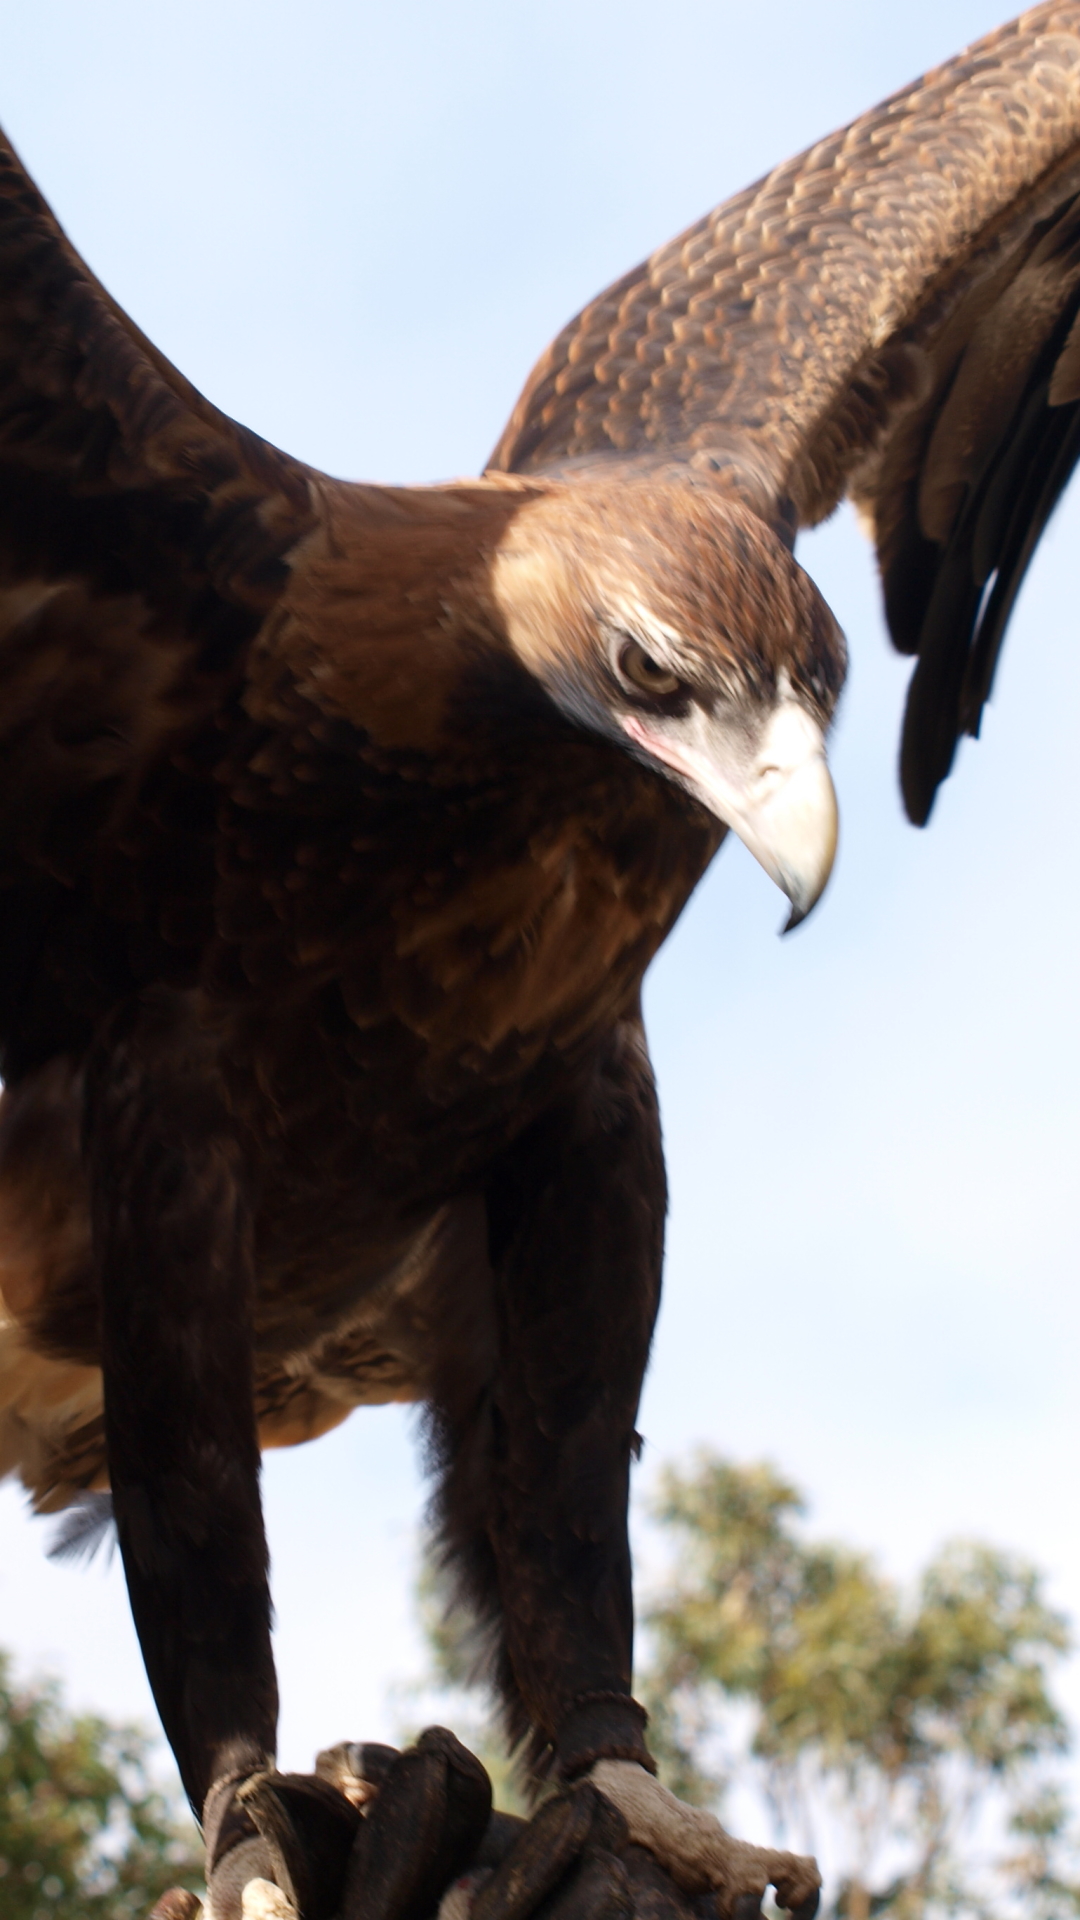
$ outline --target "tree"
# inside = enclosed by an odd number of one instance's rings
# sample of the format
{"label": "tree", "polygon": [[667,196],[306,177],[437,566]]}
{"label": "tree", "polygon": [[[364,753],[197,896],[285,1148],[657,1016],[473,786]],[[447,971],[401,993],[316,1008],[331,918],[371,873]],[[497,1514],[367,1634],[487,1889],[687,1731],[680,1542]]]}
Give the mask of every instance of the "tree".
{"label": "tree", "polygon": [[149,1771],[150,1742],[134,1727],[112,1725],[94,1716],[68,1714],[55,1682],[15,1687],[7,1658],[0,1654],[0,1908],[5,1920],[140,1920],[163,1890],[178,1885],[198,1890],[202,1877],[202,1855],[193,1823],[181,1817],[153,1783]]}
{"label": "tree", "polygon": [[[806,1540],[796,1526],[804,1506],[796,1490],[767,1466],[742,1468],[703,1454],[691,1470],[665,1472],[654,1514],[677,1548],[669,1587],[646,1617],[653,1655],[640,1683],[669,1785],[705,1805],[716,1801],[722,1782],[709,1757],[736,1701],[751,1708],[750,1749],[782,1825],[814,1841],[828,1824],[847,1862],[836,1911],[856,1920],[875,1914],[986,1913],[1010,1899],[1047,1920],[1080,1913],[1080,1886],[1064,1864],[1072,1847],[1061,1797],[1040,1783],[1040,1763],[1066,1746],[1066,1726],[1048,1691],[1048,1669],[1069,1647],[1066,1623],[1044,1601],[1039,1573],[1021,1560],[979,1544],[952,1544],[933,1560],[912,1596],[902,1596],[864,1554]],[[1008,1821],[1017,1850],[982,1870],[972,1858],[996,1798],[999,1827]]]}

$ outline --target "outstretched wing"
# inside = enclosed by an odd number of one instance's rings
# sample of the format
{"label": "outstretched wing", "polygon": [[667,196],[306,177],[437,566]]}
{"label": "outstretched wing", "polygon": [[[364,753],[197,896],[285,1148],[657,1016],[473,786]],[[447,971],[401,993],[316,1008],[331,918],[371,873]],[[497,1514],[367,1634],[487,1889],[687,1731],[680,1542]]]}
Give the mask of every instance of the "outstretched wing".
{"label": "outstretched wing", "polygon": [[524,473],[604,457],[681,461],[733,483],[781,529],[815,524],[850,492],[873,520],[893,643],[919,656],[909,695],[900,772],[909,815],[924,822],[962,731],[977,732],[1004,631],[1024,570],[1080,451],[1080,0],[1049,0],[724,204],[595,300],[557,338],[532,373],[491,464]]}
{"label": "outstretched wing", "polygon": [[206,929],[212,721],[235,683],[247,645],[285,579],[284,556],[312,519],[307,471],[219,413],[170,366],[115,305],[73,250],[11,149],[0,137],[0,1038],[6,1075],[74,1040],[115,994],[152,977],[181,978]]}

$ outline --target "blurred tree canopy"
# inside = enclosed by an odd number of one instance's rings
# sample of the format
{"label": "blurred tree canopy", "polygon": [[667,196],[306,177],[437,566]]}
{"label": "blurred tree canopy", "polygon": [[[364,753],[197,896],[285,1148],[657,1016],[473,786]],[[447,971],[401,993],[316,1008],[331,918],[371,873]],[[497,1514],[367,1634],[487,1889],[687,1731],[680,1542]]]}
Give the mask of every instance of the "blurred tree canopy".
{"label": "blurred tree canopy", "polygon": [[[719,1811],[729,1779],[761,1788],[781,1842],[826,1854],[826,1910],[837,1919],[1077,1920],[1080,1915],[1080,1848],[1050,1766],[1067,1747],[1067,1728],[1050,1692],[1050,1671],[1070,1647],[1066,1621],[1047,1605],[1039,1572],[1017,1557],[974,1543],[953,1543],[936,1556],[909,1595],[898,1590],[863,1553],[806,1537],[801,1494],[768,1465],[741,1467],[703,1453],[688,1469],[663,1472],[651,1514],[671,1555],[667,1586],[643,1615],[636,1691],[650,1711],[649,1737],[665,1783],[684,1798]],[[427,1716],[449,1720],[490,1767],[499,1803],[522,1811],[496,1727],[476,1706],[477,1647],[470,1617],[446,1601],[445,1584],[429,1562],[419,1582],[419,1607],[430,1656],[429,1676],[405,1696]]]}
{"label": "blurred tree canopy", "polygon": [[446,1722],[480,1759],[490,1775],[495,1805],[505,1811],[526,1815],[531,1809],[520,1789],[484,1683],[483,1646],[470,1612],[453,1598],[441,1568],[430,1554],[423,1554],[416,1585],[416,1605],[430,1667],[420,1681],[397,1688],[401,1722],[398,1735],[402,1745],[410,1743],[422,1727],[434,1721]]}
{"label": "blurred tree canopy", "polygon": [[715,1804],[724,1783],[714,1761],[735,1701],[750,1709],[749,1748],[783,1830],[820,1841],[828,1828],[845,1868],[834,1910],[856,1920],[873,1915],[974,1914],[1015,1911],[1043,1920],[1080,1913],[1080,1875],[1063,1798],[1045,1778],[1045,1762],[1068,1744],[1065,1724],[1049,1692],[1049,1669],[1070,1647],[1066,1621],[1046,1604],[1038,1571],[1016,1557],[972,1542],[949,1545],[926,1568],[913,1595],[902,1595],[862,1553],[804,1538],[800,1494],[769,1466],[740,1467],[704,1454],[688,1471],[666,1470],[653,1513],[675,1549],[670,1584],[644,1618],[651,1655],[638,1687],[651,1712],[651,1736],[669,1786],[701,1804]]}
{"label": "blurred tree canopy", "polygon": [[15,1686],[7,1657],[0,1654],[0,1911],[6,1920],[141,1920],[161,1892],[176,1885],[200,1889],[203,1856],[195,1829],[153,1784],[149,1770],[150,1741],[136,1729],[65,1711],[56,1683]]}

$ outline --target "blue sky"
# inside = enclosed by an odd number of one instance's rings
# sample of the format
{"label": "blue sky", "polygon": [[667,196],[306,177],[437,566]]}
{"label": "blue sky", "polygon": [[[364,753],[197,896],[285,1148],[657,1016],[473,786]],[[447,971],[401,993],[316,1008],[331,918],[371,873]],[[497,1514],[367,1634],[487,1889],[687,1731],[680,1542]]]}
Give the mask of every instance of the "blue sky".
{"label": "blue sky", "polygon": [[[775,1460],[811,1494],[815,1526],[874,1549],[902,1576],[950,1534],[977,1534],[1026,1551],[1051,1573],[1053,1597],[1080,1619],[1080,1514],[1076,1497],[1078,1029],[1076,856],[1080,671],[1075,612],[1080,493],[1056,518],[1023,594],[981,744],[966,746],[926,834],[903,824],[894,777],[906,667],[887,651],[870,552],[845,512],[798,549],[849,634],[853,666],[832,753],[842,811],[841,853],[831,887],[810,923],[781,943],[782,899],[738,845],[725,849],[648,978],[647,1011],[668,1140],[673,1200],[666,1296],[641,1420],[648,1444],[641,1471],[698,1443]],[[218,403],[294,453],[348,476],[416,482],[479,470],[538,351],[582,301],[717,200],[999,22],[997,5],[964,0],[887,7],[862,0],[730,5],[723,0],[426,0],[146,5],[4,0],[0,117],[82,252],[144,330]],[[268,1461],[266,1479],[284,1699],[282,1758],[302,1767],[318,1744],[393,1730],[387,1688],[419,1660],[408,1605],[413,1528],[423,1500],[405,1412],[361,1413],[329,1439]],[[26,1666],[59,1670],[80,1703],[151,1717],[119,1574],[50,1566],[10,1487],[0,1491],[0,1638]]]}

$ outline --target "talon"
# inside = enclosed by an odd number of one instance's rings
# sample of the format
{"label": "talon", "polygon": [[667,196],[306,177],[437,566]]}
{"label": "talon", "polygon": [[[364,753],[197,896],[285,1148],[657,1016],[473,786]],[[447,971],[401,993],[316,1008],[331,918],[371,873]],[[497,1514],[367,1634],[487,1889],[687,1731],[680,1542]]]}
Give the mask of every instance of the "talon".
{"label": "talon", "polygon": [[528,1827],[529,1821],[522,1817],[497,1810],[493,1810],[475,1858],[475,1867],[495,1868],[500,1865]]}
{"label": "talon", "polygon": [[791,1909],[791,1920],[814,1920],[819,1908],[821,1891],[820,1887],[816,1887],[806,1899],[801,1902],[798,1906]]}
{"label": "talon", "polygon": [[[790,1914],[792,1920],[815,1920],[820,1902],[820,1878],[811,1878],[808,1886],[808,1877],[805,1872],[797,1876],[786,1873],[781,1869],[773,1878],[778,1904]],[[812,1861],[803,1860],[796,1856],[787,1856],[788,1860],[794,1859],[802,1867],[811,1867],[816,1877],[816,1868]]]}
{"label": "talon", "polygon": [[684,1899],[672,1878],[648,1850],[632,1843],[623,1854],[623,1865],[629,1878],[636,1920],[718,1920],[715,1901],[709,1894],[692,1903]]}
{"label": "talon", "polygon": [[578,1867],[568,1875],[545,1908],[545,1920],[633,1920],[634,1904],[627,1875],[617,1857],[598,1849],[584,1855]]}
{"label": "talon", "polygon": [[524,1920],[555,1888],[578,1859],[590,1834],[594,1810],[592,1802],[579,1792],[554,1795],[525,1826],[475,1901],[473,1920]]}
{"label": "talon", "polygon": [[420,1736],[416,1746],[401,1754],[390,1766],[368,1813],[359,1821],[340,1907],[340,1920],[425,1920],[437,1910],[445,1890],[470,1865],[484,1836],[491,1813],[491,1785],[481,1763],[445,1730],[433,1727]]}
{"label": "talon", "polygon": [[243,1889],[252,1881],[266,1877],[276,1870],[268,1847],[259,1834],[236,1842],[223,1856],[216,1856],[208,1849],[207,1897],[201,1920],[242,1920]]}
{"label": "talon", "polygon": [[280,1915],[272,1905],[263,1910],[254,1905],[250,1917],[244,1909],[243,1920],[290,1920],[292,1913],[304,1915],[304,1920],[330,1920],[337,1910],[356,1832],[361,1824],[361,1814],[334,1786],[314,1775],[259,1772],[238,1787],[236,1800],[256,1825],[269,1858],[270,1870],[259,1876],[259,1884],[282,1894],[289,1910]]}

